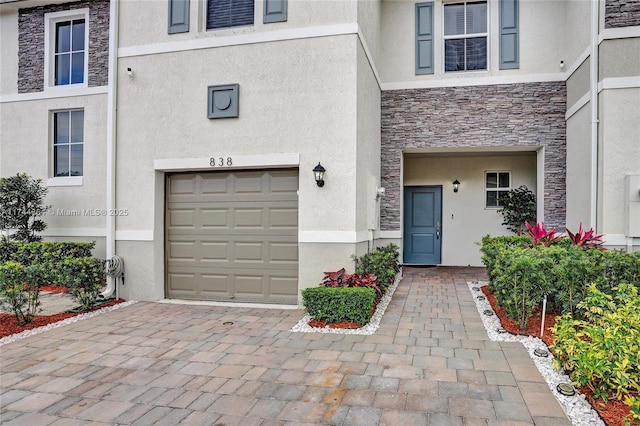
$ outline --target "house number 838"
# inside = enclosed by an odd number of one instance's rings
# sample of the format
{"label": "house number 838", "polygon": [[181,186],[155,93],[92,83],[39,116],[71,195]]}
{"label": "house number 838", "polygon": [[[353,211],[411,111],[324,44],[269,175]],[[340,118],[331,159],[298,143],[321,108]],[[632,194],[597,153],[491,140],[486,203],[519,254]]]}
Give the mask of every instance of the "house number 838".
{"label": "house number 838", "polygon": [[211,167],[222,166],[230,166],[234,163],[232,161],[232,157],[225,157],[227,158],[221,157],[216,158],[211,156],[210,161],[210,165]]}

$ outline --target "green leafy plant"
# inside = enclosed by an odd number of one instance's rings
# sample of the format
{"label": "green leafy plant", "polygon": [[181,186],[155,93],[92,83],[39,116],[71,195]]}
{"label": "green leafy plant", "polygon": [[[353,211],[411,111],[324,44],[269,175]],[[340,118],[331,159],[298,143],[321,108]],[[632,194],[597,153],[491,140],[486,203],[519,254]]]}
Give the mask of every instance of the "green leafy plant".
{"label": "green leafy plant", "polygon": [[637,288],[625,282],[614,288],[614,295],[606,294],[598,289],[595,284],[591,284],[584,300],[578,304],[578,308],[583,311],[584,320],[576,320],[568,313],[558,319],[553,329],[554,341],[551,347],[555,354],[554,363],[557,368],[562,368],[568,371],[573,382],[580,386],[587,386],[596,397],[606,401],[611,397],[623,400],[632,407],[630,419],[636,422],[640,419],[640,412],[637,397],[640,387],[640,301]]}
{"label": "green leafy plant", "polygon": [[397,245],[390,243],[383,247],[377,248],[359,257],[355,256],[351,256],[355,262],[355,271],[357,274],[364,275],[368,274],[373,275],[377,278],[378,285],[384,294],[393,282],[400,268],[398,261],[399,254]]}
{"label": "green leafy plant", "polygon": [[89,257],[81,258],[68,258],[58,264],[59,271],[58,276],[58,284],[67,286],[71,288],[71,294],[75,300],[83,310],[91,309],[99,299],[100,293],[105,283],[105,260]]}
{"label": "green leafy plant", "polygon": [[11,261],[16,261],[24,265],[28,265],[42,263],[55,263],[60,262],[68,258],[90,257],[92,251],[95,246],[95,241],[91,242],[59,242],[47,241],[29,242],[5,240],[0,240],[0,263]]}
{"label": "green leafy plant", "polygon": [[16,231],[11,235],[11,239],[25,241],[38,241],[42,238],[36,234],[45,230],[47,225],[44,221],[38,218],[44,215],[49,207],[43,203],[48,189],[43,186],[41,179],[33,179],[25,173],[19,173],[14,176],[0,179],[0,229],[5,230],[15,229]]}
{"label": "green leafy plant", "polygon": [[43,279],[46,274],[46,269],[39,265],[24,266],[17,262],[7,262],[0,266],[0,303],[4,309],[10,310],[14,313],[17,323],[21,325],[27,324],[32,322],[40,306],[39,295],[39,288]]}
{"label": "green leafy plant", "polygon": [[499,204],[503,207],[496,212],[503,214],[503,220],[502,225],[507,225],[507,228],[518,235],[522,235],[524,231],[526,222],[535,222],[537,215],[536,199],[535,194],[524,185],[511,190],[499,197]]}
{"label": "green leafy plant", "polygon": [[373,309],[376,293],[372,288],[360,287],[313,287],[302,290],[303,304],[307,313],[315,319],[330,322],[348,321],[363,324],[367,323],[371,317]]}

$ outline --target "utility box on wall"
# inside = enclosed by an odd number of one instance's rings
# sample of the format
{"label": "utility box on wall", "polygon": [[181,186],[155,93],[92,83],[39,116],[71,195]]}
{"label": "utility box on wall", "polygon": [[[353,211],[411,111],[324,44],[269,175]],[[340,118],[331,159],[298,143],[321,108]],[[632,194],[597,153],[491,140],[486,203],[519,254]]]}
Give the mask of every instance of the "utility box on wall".
{"label": "utility box on wall", "polygon": [[625,178],[625,232],[627,237],[640,237],[640,175],[627,175]]}

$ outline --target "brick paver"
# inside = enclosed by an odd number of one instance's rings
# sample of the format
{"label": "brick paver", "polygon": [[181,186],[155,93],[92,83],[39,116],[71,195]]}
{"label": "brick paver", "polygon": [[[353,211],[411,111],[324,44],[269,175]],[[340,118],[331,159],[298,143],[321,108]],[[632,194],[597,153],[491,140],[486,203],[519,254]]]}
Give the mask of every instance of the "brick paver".
{"label": "brick paver", "polygon": [[[489,341],[465,281],[484,278],[483,268],[405,268],[403,279],[385,313],[378,332],[371,336],[289,332],[302,315],[302,310],[291,310],[139,303],[2,346],[2,363],[0,367],[0,422],[4,424],[72,425],[89,424],[241,424],[252,425],[313,424],[350,425],[445,425],[506,424],[567,425],[571,424],[520,344]],[[60,307],[61,299],[50,297]]]}

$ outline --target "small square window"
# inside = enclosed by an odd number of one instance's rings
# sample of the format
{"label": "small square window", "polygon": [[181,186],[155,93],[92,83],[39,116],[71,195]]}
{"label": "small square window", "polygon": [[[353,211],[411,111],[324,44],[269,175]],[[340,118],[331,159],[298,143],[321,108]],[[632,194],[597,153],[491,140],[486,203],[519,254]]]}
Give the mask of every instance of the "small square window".
{"label": "small square window", "polygon": [[68,111],[58,111],[53,114],[53,177],[66,177],[83,176],[84,120],[84,110],[70,110]]}
{"label": "small square window", "polygon": [[503,206],[500,202],[500,198],[508,193],[511,188],[510,172],[506,171],[502,171],[498,172],[485,172],[485,204],[486,208],[499,208]]}
{"label": "small square window", "polygon": [[238,26],[254,25],[254,0],[207,0],[207,10],[206,29],[213,29],[226,28]]}

